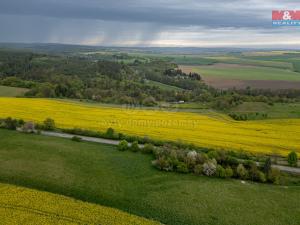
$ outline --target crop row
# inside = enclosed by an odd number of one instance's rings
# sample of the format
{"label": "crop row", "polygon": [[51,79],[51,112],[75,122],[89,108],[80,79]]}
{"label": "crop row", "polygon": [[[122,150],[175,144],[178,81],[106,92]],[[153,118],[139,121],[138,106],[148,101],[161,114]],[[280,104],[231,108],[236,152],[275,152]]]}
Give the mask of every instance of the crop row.
{"label": "crop row", "polygon": [[83,202],[59,195],[14,186],[5,184],[0,184],[0,212],[1,224],[44,224],[42,225],[51,224],[92,224],[121,225],[129,225],[133,224],[138,225],[148,225],[161,224],[156,222],[132,215],[113,208],[105,207],[98,205]]}
{"label": "crop row", "polygon": [[129,109],[123,108],[98,106],[64,101],[40,99],[0,98],[0,118],[12,117],[40,123],[49,117],[55,120],[57,127],[62,128],[79,128],[97,131],[105,131],[110,127],[120,132],[130,135],[136,135],[161,140],[180,141],[184,143],[192,143],[202,147],[231,150],[240,150],[249,151],[255,153],[262,153],[286,155],[291,151],[299,151],[300,141],[300,119],[286,119],[255,121],[235,121],[229,118],[225,119],[221,117],[220,118],[212,117],[195,113],[162,111],[158,110]]}

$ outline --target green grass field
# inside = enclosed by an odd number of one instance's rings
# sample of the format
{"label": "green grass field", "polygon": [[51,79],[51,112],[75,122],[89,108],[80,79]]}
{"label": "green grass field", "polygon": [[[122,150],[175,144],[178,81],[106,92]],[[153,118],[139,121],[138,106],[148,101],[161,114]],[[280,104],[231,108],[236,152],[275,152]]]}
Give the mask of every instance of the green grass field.
{"label": "green grass field", "polygon": [[18,133],[14,131],[0,130],[0,181],[61,194],[77,198],[85,201],[92,202],[120,209],[130,213],[160,221],[166,224],[179,225],[199,224],[218,225],[248,224],[263,225],[294,225],[299,224],[300,218],[299,196],[300,192],[300,186],[277,186],[247,182],[243,184],[238,180],[224,180],[215,178],[199,177],[192,175],[183,175],[158,171],[151,166],[152,157],[138,153],[126,152],[119,152],[112,146],[89,143],[77,143],[70,140],[27,134]]}
{"label": "green grass field", "polygon": [[289,63],[293,67],[289,69],[299,72],[300,70],[300,53],[298,52],[287,52],[282,54],[266,55],[254,55],[246,56],[245,59],[247,60],[264,61],[264,62],[268,61],[272,63],[274,63],[278,65],[285,63]]}
{"label": "green grass field", "polygon": [[172,55],[174,56],[170,56],[172,60],[171,60],[173,63],[185,65],[210,65],[215,63],[219,61],[216,60],[211,58],[207,58],[195,55]]}
{"label": "green grass field", "polygon": [[300,58],[300,52],[293,52],[281,54],[265,55],[255,55],[249,56],[249,55],[244,58],[256,60],[271,61],[289,62],[295,60],[299,60]]}
{"label": "green grass field", "polygon": [[288,69],[292,70],[293,68],[292,62],[283,60],[281,61],[277,61],[267,60],[270,58],[264,58],[260,59],[248,57],[239,56],[231,55],[227,55],[223,56],[216,56],[206,57],[209,59],[215,60],[220,63],[236,64],[247,65],[257,66],[268,67],[279,68],[284,69]]}
{"label": "green grass field", "polygon": [[294,71],[299,72],[300,74],[300,60],[298,61],[294,61],[293,64]]}
{"label": "green grass field", "polygon": [[285,118],[300,118],[300,104],[298,103],[285,103],[287,104],[279,103],[275,103],[275,104],[271,106],[265,103],[259,102],[244,102],[244,103],[230,110],[231,112],[242,113],[255,113],[257,112],[262,113],[266,113],[268,114],[268,118],[272,119]]}
{"label": "green grass field", "polygon": [[300,73],[294,72],[289,70],[267,67],[244,66],[235,66],[217,65],[218,64],[210,66],[196,66],[192,69],[196,72],[204,76],[210,77],[214,77],[226,79],[250,80],[275,80],[296,81],[300,81]]}
{"label": "green grass field", "polygon": [[0,85],[0,97],[10,97],[23,96],[26,91],[28,91],[28,89],[22,88],[11,87],[3,86]]}

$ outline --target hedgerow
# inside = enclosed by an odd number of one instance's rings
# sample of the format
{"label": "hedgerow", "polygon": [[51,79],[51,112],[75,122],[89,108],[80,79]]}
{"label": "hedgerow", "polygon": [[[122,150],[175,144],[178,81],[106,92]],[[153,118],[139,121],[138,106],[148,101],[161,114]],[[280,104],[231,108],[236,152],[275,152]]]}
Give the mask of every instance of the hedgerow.
{"label": "hedgerow", "polygon": [[[75,135],[79,135],[103,138],[110,138],[116,140],[127,137],[119,142],[118,149],[122,151],[130,150],[134,152],[139,152],[153,154],[156,159],[151,163],[158,169],[166,171],[173,171],[181,173],[192,173],[199,175],[214,176],[224,178],[228,178],[232,177],[242,179],[246,179],[259,182],[271,182],[276,184],[279,183],[280,173],[276,170],[271,170],[271,162],[267,159],[256,157],[251,154],[243,152],[226,151],[212,150],[204,148],[198,148],[193,145],[189,145],[182,143],[167,142],[164,145],[162,141],[158,143],[148,138],[143,138],[125,135],[120,133],[116,133],[112,128],[108,128],[105,133],[80,129],[76,128],[72,129],[60,129],[55,128],[55,122],[50,117],[44,121],[44,124],[35,126],[40,129],[61,131]],[[8,118],[6,119],[0,119],[0,128],[15,129],[24,126],[26,123],[22,120]],[[255,160],[267,161],[262,168],[257,167]],[[82,141],[77,136],[73,136],[72,140],[77,141]],[[146,145],[140,149],[139,143]],[[132,140],[132,144],[130,146],[128,140]],[[267,172],[265,168],[269,168]]]}

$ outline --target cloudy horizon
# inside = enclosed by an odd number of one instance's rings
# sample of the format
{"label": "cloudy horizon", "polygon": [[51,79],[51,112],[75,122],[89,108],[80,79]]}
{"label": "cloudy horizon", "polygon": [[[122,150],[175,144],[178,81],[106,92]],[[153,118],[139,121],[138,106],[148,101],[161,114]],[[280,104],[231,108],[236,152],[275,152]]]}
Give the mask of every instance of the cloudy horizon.
{"label": "cloudy horizon", "polygon": [[271,10],[287,9],[296,10],[299,3],[295,0],[288,0],[284,2],[276,0],[265,0],[262,4],[261,0],[230,0],[226,1],[218,0],[205,1],[187,0],[183,1],[177,0],[169,0],[161,1],[157,0],[147,1],[122,0],[122,2],[103,0],[29,0],[25,1],[17,0],[0,0],[0,42],[39,43],[52,43],[133,47],[141,46],[146,47],[293,47],[298,48],[300,44],[300,27],[273,27],[271,21]]}

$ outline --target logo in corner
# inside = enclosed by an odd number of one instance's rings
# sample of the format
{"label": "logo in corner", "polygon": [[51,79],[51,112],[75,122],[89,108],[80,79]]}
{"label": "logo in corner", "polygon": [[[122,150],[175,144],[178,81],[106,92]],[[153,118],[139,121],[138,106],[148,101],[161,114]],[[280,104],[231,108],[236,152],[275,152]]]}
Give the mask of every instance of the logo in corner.
{"label": "logo in corner", "polygon": [[300,26],[300,10],[273,10],[272,13],[272,22],[273,26]]}

